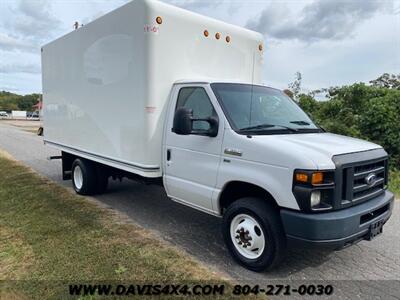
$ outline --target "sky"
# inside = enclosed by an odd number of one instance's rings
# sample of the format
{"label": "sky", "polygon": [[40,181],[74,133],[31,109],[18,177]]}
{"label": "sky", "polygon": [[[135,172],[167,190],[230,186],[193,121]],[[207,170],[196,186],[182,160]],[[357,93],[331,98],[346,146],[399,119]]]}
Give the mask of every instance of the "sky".
{"label": "sky", "polygon": [[[400,74],[400,0],[250,0],[246,1],[240,0],[163,0],[171,4],[233,24],[261,32],[264,36],[265,47],[263,73],[263,83],[284,90],[293,80],[297,71],[302,74],[302,87],[304,92],[327,87],[351,84],[357,82],[367,82],[378,77],[384,73]],[[40,46],[73,30],[74,21],[85,24],[129,1],[121,0],[0,0],[0,89],[22,94],[41,92]]]}

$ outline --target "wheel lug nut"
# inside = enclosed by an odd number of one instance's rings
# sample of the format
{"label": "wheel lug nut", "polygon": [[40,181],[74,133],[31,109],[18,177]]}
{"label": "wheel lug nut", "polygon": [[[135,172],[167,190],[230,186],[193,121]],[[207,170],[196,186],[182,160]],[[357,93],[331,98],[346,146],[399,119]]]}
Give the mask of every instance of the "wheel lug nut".
{"label": "wheel lug nut", "polygon": [[249,234],[249,231],[247,230],[246,229],[245,234]]}
{"label": "wheel lug nut", "polygon": [[237,239],[239,239],[241,237],[238,235],[234,237]]}
{"label": "wheel lug nut", "polygon": [[245,248],[247,248],[247,245],[245,244],[242,246]]}
{"label": "wheel lug nut", "polygon": [[252,241],[252,237],[248,237],[249,242],[251,239]]}
{"label": "wheel lug nut", "polygon": [[239,228],[236,232],[236,233],[240,233],[240,232]]}
{"label": "wheel lug nut", "polygon": [[239,241],[238,244],[241,245],[242,243],[243,242]]}

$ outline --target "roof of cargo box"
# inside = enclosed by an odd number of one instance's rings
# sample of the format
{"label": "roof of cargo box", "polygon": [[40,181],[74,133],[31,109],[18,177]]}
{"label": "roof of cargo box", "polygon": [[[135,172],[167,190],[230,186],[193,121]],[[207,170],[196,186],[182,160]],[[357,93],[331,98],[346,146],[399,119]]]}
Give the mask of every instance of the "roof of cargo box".
{"label": "roof of cargo box", "polygon": [[[73,34],[82,30],[87,26],[106,16],[114,13],[119,10],[122,10],[127,7],[134,3],[141,2],[147,7],[167,8],[169,9],[176,10],[178,16],[182,16],[185,14],[189,17],[187,18],[193,17],[202,18],[207,25],[207,22],[211,22],[215,24],[219,24],[224,26],[228,26],[236,31],[244,34],[251,35],[256,39],[262,39],[262,35],[258,32],[254,31],[235,25],[218,20],[195,12],[185,9],[163,2],[156,0],[133,0],[101,16],[97,18],[86,24],[81,24],[81,27],[79,27],[47,43],[42,46],[43,47],[67,36]],[[158,19],[158,17],[156,22],[162,22],[162,18]]]}
{"label": "roof of cargo box", "polygon": [[[154,0],[134,0],[53,41],[42,47],[42,52],[46,52],[50,48],[54,47],[54,51],[61,53],[62,49],[71,48],[67,55],[76,55],[78,60],[83,53],[83,64],[86,69],[95,64],[98,69],[105,68],[109,71],[111,66],[124,65],[129,66],[131,62],[143,68],[142,73],[146,75],[149,82],[173,82],[180,78],[190,78],[194,76],[261,83],[262,71],[262,66],[264,58],[263,35],[259,33],[162,2]],[[111,57],[113,53],[120,53],[121,62],[116,58]],[[171,69],[171,62],[180,62],[178,67]],[[166,73],[167,70],[169,75],[158,75],[151,77],[155,73]],[[103,56],[109,60],[103,61],[97,58]],[[133,55],[139,60],[134,63]],[[164,59],[167,52],[169,59]],[[114,75],[112,70],[108,76]]]}

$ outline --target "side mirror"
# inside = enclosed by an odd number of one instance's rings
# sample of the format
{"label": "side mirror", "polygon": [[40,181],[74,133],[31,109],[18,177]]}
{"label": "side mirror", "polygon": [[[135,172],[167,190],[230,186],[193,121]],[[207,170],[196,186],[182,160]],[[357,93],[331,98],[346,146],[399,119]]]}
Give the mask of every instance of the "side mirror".
{"label": "side mirror", "polygon": [[[202,119],[193,117],[193,110],[191,109],[181,107],[177,109],[174,116],[173,125],[173,132],[180,135],[186,135],[193,134],[206,135],[211,137],[215,137],[218,135],[218,131],[219,123],[218,118],[214,116],[207,118]],[[193,130],[193,121],[201,121],[208,122],[211,127],[207,130]]]}
{"label": "side mirror", "polygon": [[216,137],[218,135],[218,131],[219,123],[218,118],[214,116],[213,116],[203,120],[206,121],[210,124],[210,127],[207,133],[208,136],[212,137]]}
{"label": "side mirror", "polygon": [[188,135],[193,132],[192,131],[193,126],[192,122],[193,116],[193,111],[194,110],[182,107],[177,109],[174,116],[173,125],[173,132],[180,135]]}

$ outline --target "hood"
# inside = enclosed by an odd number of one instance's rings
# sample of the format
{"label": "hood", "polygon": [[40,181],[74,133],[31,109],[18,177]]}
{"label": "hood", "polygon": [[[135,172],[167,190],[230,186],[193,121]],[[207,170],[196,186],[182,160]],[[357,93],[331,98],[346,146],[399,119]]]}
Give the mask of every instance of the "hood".
{"label": "hood", "polygon": [[280,136],[281,139],[294,144],[303,146],[311,150],[317,151],[331,157],[335,155],[351,153],[365,151],[374,149],[381,148],[379,145],[363,140],[345,136],[329,133],[318,133],[314,134],[291,134]]}
{"label": "hood", "polygon": [[[279,165],[284,167],[303,168],[331,169],[336,168],[331,158],[336,155],[366,151],[374,149],[381,148],[379,145],[362,140],[330,133],[305,133],[303,134],[267,135],[254,135],[252,139],[252,147],[246,147],[246,158],[265,163]],[[254,150],[264,148],[269,155],[261,155]],[[256,143],[260,147],[254,147]]]}

